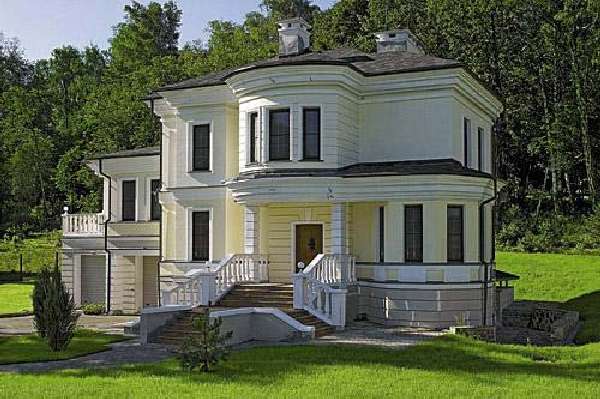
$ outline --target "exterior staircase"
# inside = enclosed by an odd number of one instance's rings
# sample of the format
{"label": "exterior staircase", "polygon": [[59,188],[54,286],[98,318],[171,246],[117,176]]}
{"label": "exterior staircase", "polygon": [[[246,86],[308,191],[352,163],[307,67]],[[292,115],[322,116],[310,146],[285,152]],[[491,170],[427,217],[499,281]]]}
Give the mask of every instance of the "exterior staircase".
{"label": "exterior staircase", "polygon": [[[214,306],[209,309],[214,310],[221,310],[229,308],[252,307],[271,307],[278,308],[302,324],[315,327],[315,337],[319,337],[333,333],[336,329],[304,310],[293,309],[293,286],[289,284],[269,283],[243,283],[235,286]],[[167,345],[181,345],[187,336],[197,334],[192,328],[192,319],[205,308],[199,307],[185,313],[165,327],[156,341]]]}

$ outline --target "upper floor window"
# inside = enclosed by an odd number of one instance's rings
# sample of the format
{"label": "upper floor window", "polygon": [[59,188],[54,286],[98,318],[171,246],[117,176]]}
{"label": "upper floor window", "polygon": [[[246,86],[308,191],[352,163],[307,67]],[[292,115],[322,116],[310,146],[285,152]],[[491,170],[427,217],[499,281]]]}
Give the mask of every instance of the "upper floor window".
{"label": "upper floor window", "polygon": [[124,180],[122,183],[122,221],[136,221],[136,180]]}
{"label": "upper floor window", "polygon": [[423,209],[422,205],[407,205],[405,208],[405,262],[423,262]]}
{"label": "upper floor window", "polygon": [[256,155],[256,143],[258,127],[258,112],[252,112],[249,116],[249,123],[250,127],[249,132],[249,163],[255,163],[257,158]]}
{"label": "upper floor window", "polygon": [[321,109],[318,107],[312,107],[308,108],[303,108],[303,160],[320,160],[321,134]]}
{"label": "upper floor window", "polygon": [[484,129],[482,128],[478,128],[478,170],[483,171],[484,167],[485,142]]}
{"label": "upper floor window", "polygon": [[196,212],[192,212],[192,261],[209,261],[209,211],[198,211]]}
{"label": "upper floor window", "polygon": [[193,161],[192,168],[195,171],[206,171],[210,170],[210,124],[203,124],[193,126],[193,142],[192,157]]}
{"label": "upper floor window", "polygon": [[160,184],[160,179],[152,179],[150,186],[151,191],[150,192],[150,220],[160,220],[161,216],[161,208],[159,200]]}
{"label": "upper floor window", "polygon": [[451,205],[447,209],[447,260],[460,262],[464,261],[464,240],[463,217],[463,206]]}
{"label": "upper floor window", "polygon": [[290,109],[269,110],[269,160],[290,160]]}
{"label": "upper floor window", "polygon": [[469,118],[464,118],[463,129],[464,127],[463,149],[464,147],[464,167],[470,167],[471,159],[470,153],[471,149],[471,122]]}

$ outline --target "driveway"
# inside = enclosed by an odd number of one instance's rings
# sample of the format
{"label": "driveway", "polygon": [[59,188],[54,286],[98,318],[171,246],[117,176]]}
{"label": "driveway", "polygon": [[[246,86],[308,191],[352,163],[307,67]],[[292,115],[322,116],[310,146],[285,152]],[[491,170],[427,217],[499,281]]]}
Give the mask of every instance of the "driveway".
{"label": "driveway", "polygon": [[[139,316],[90,316],[82,315],[78,321],[78,326],[82,328],[104,331],[108,333],[123,334],[123,327],[129,323],[139,321]],[[29,334],[33,332],[33,316],[21,316],[23,317],[0,318],[0,335],[16,335]]]}

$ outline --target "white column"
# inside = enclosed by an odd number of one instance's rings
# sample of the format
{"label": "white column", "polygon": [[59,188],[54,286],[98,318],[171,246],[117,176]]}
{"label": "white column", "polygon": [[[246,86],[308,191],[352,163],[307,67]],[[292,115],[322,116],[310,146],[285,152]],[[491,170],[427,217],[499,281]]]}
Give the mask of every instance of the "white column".
{"label": "white column", "polygon": [[244,249],[246,254],[258,254],[260,251],[260,207],[246,206],[244,212]]}
{"label": "white column", "polygon": [[331,250],[332,254],[347,254],[347,248],[346,244],[347,240],[347,207],[346,203],[333,203],[331,210]]}

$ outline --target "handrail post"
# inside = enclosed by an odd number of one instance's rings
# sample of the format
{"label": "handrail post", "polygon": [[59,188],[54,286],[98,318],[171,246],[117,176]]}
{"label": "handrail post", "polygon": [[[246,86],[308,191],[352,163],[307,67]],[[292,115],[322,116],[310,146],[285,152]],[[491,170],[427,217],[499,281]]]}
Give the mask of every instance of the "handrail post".
{"label": "handrail post", "polygon": [[199,276],[199,282],[198,286],[200,289],[199,304],[203,306],[207,306],[211,305],[214,300],[216,296],[216,274],[209,272]]}
{"label": "handrail post", "polygon": [[304,289],[304,275],[301,271],[301,273],[296,273],[292,275],[293,287],[293,309],[304,309],[304,296],[305,298]]}

